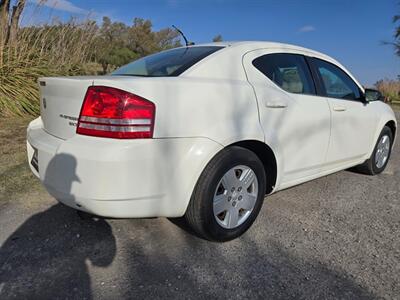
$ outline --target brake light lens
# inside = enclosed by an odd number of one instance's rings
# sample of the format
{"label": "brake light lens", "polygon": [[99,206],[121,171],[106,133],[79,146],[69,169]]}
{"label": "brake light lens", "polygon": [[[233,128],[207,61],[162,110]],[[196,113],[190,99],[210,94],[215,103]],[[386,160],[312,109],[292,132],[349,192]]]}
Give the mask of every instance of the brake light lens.
{"label": "brake light lens", "polygon": [[92,86],[88,88],[82,107],[77,126],[77,134],[122,139],[149,138],[153,137],[155,110],[155,105],[148,100],[134,94],[115,88],[103,86]]}

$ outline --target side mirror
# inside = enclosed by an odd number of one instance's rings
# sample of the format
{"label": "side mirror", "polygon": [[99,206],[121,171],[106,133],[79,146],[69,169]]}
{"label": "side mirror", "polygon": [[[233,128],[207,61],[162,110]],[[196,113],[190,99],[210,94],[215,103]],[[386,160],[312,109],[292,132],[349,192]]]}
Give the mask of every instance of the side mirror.
{"label": "side mirror", "polygon": [[384,97],[383,96],[380,92],[380,91],[373,89],[365,89],[365,100],[366,102],[379,101],[384,101]]}

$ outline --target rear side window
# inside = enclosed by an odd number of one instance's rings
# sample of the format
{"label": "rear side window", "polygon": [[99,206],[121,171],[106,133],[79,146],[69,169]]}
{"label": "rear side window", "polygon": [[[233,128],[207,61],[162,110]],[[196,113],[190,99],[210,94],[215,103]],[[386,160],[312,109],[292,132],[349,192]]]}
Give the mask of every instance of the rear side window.
{"label": "rear side window", "polygon": [[209,55],[223,48],[224,47],[212,46],[197,46],[191,47],[179,48],[165,51],[136,60],[114,71],[111,75],[119,75],[133,76],[154,77],[178,76],[195,64]]}
{"label": "rear side window", "polygon": [[338,67],[332,64],[322,60],[314,58],[311,58],[312,62],[320,77],[327,97],[343,99],[354,100],[358,100],[362,97],[359,89],[356,83],[342,70]]}
{"label": "rear side window", "polygon": [[276,84],[288,92],[300,94],[315,94],[315,89],[312,77],[308,66],[305,59],[302,55],[279,53],[274,54],[268,54],[257,58],[253,61],[253,65],[261,72]]}

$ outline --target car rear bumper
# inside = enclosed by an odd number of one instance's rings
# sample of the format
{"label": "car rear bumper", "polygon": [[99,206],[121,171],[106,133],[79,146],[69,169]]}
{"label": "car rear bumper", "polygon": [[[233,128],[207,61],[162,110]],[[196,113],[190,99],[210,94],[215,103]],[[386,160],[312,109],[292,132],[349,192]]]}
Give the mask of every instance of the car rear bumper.
{"label": "car rear bumper", "polygon": [[[154,217],[158,216],[173,217],[178,217],[184,214],[197,180],[209,160],[223,147],[219,144],[206,138],[179,138],[157,139],[119,140],[78,135],[66,140],[60,139],[49,134],[43,130],[41,119],[39,118],[30,123],[27,132],[27,139],[28,161],[32,171],[41,181],[51,195],[61,202],[74,208],[101,216],[121,218],[130,217]],[[38,172],[31,163],[34,153],[37,148]]]}

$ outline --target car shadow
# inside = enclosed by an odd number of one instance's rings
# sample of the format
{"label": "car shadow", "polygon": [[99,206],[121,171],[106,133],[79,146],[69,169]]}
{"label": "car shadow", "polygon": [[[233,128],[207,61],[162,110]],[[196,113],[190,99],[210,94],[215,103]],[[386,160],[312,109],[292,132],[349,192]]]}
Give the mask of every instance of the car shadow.
{"label": "car shadow", "polygon": [[121,291],[122,298],[133,297],[139,299],[150,297],[158,298],[213,299],[225,298],[230,299],[339,299],[372,299],[376,297],[344,272],[315,259],[299,257],[295,250],[286,248],[274,239],[257,239],[258,234],[252,230],[236,240],[225,243],[217,243],[204,240],[195,236],[182,219],[171,219],[170,222],[160,219],[154,220],[133,220],[129,221],[131,229],[135,227],[134,232],[130,232],[125,247],[131,252],[127,256],[126,265],[129,275],[129,284],[125,290]]}

